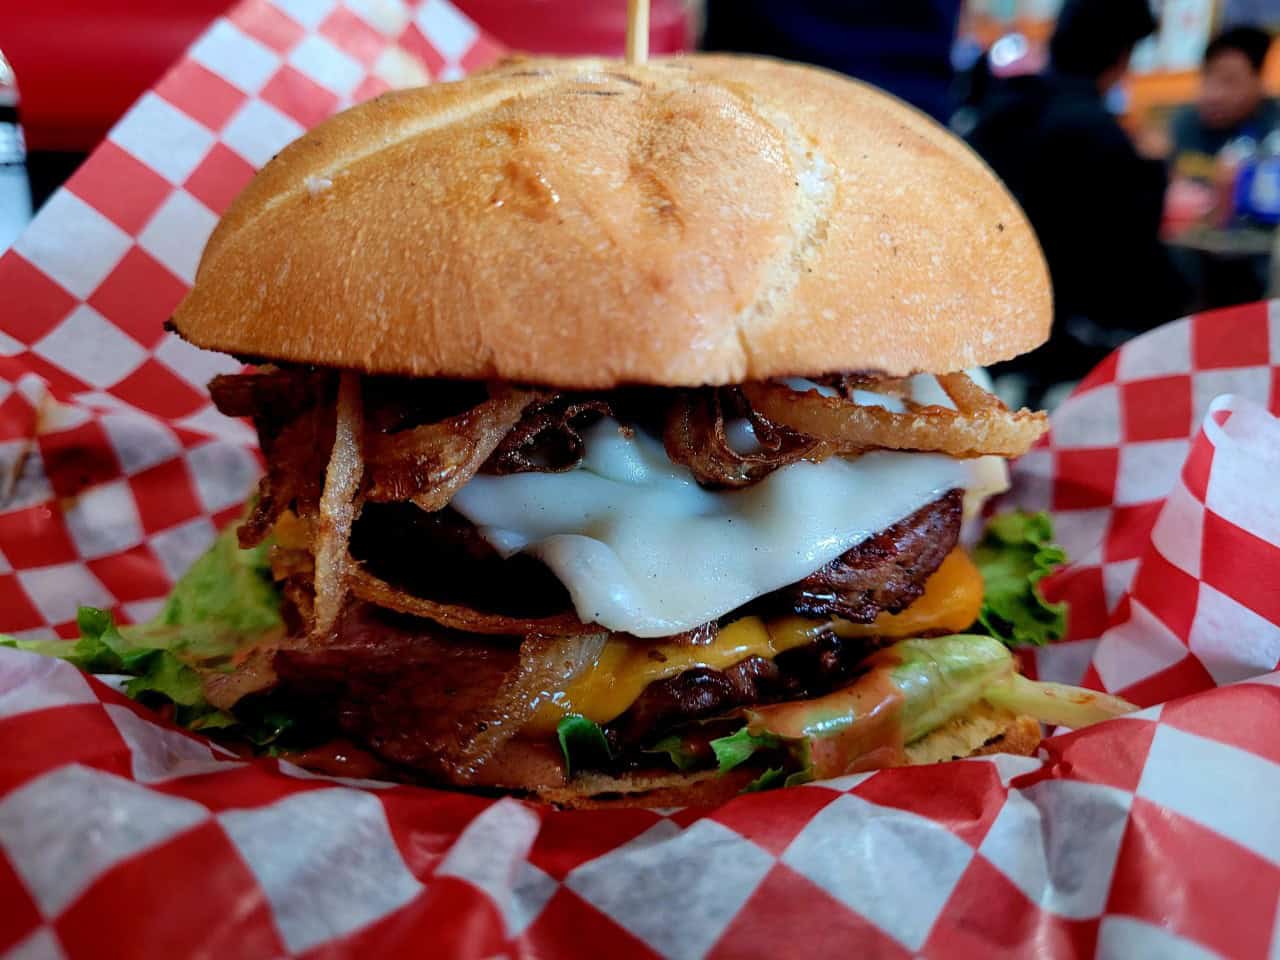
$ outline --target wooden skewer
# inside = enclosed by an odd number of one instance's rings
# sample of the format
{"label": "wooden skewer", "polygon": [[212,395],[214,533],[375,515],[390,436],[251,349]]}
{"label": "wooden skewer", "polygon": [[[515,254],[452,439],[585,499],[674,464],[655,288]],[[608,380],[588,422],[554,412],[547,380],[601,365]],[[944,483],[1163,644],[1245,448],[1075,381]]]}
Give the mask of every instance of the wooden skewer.
{"label": "wooden skewer", "polygon": [[649,0],[628,0],[626,43],[626,63],[631,64],[644,64],[648,59],[650,6]]}

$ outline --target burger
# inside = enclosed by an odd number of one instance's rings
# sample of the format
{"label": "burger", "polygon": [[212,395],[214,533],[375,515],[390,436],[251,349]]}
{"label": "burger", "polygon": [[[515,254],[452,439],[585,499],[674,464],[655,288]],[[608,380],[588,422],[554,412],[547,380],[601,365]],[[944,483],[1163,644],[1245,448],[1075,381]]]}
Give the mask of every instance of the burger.
{"label": "burger", "polygon": [[993,751],[1033,752],[1045,721],[1078,725],[1124,708],[1102,697],[1021,679],[1006,645],[983,628],[984,579],[960,544],[962,527],[1006,481],[1005,460],[1025,452],[1047,428],[1044,414],[1005,408],[977,369],[1028,351],[1047,339],[1052,313],[1047,267],[1025,216],[980,159],[929,119],[875,89],[818,69],[758,58],[691,56],[634,66],[599,60],[515,60],[460,82],[389,94],[329,119],[273,158],[238,198],[208,240],[194,285],[171,326],[193,345],[234,355],[251,368],[211,382],[212,400],[225,415],[253,420],[266,470],[238,534],[239,548],[265,558],[282,625],[207,679],[208,700],[231,714],[265,701],[338,737],[343,758],[366,757],[380,776],[522,793],[567,805],[707,802],[749,789]]}

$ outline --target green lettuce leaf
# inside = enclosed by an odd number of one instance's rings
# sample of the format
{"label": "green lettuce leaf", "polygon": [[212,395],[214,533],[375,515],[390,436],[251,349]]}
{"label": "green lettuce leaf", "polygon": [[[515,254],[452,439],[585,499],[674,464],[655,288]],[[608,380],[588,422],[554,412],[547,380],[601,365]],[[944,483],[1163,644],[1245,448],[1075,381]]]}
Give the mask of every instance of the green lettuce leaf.
{"label": "green lettuce leaf", "polygon": [[742,789],[742,793],[756,792],[771,789],[782,785],[789,781],[783,767],[774,767],[767,770]]}
{"label": "green lettuce leaf", "polygon": [[297,716],[283,709],[268,695],[263,698],[252,699],[236,704],[234,718],[237,724],[236,735],[261,748],[284,741],[304,745],[316,742],[316,731],[307,729]]}
{"label": "green lettuce leaf", "polygon": [[193,719],[187,724],[188,728],[194,731],[211,731],[241,727],[242,723],[235,715],[219,710],[214,710]]}
{"label": "green lettuce leaf", "polygon": [[215,708],[205,699],[205,675],[229,670],[237,653],[282,629],[278,594],[271,579],[267,558],[268,543],[247,551],[239,549],[233,529],[227,529],[176,584],[157,617],[147,623],[117,627],[109,612],[90,607],[81,607],[76,620],[80,635],[78,641],[0,639],[0,644],[63,659],[90,673],[126,675],[125,694],[138,700],[170,702],[175,706],[175,721],[192,729],[207,730],[241,727],[256,742],[267,742],[287,726],[275,718],[241,718]]}
{"label": "green lettuce leaf", "polygon": [[[1016,672],[1013,655],[998,639],[981,635],[953,635],[948,637],[902,640],[886,650],[883,662],[848,686],[816,698],[747,708],[743,711],[748,725],[737,737],[769,740],[785,747],[804,779],[824,779],[842,775],[865,759],[867,751],[896,742],[912,743],[979,702],[988,687],[1005,681]],[[886,726],[886,709],[895,711],[887,716],[899,730]]]}
{"label": "green lettuce leaf", "polygon": [[666,753],[678,770],[683,772],[693,769],[698,766],[700,761],[698,756],[686,748],[684,736],[677,733],[668,736],[658,741],[644,751],[648,753]]}
{"label": "green lettuce leaf", "polygon": [[1124,715],[1137,709],[1134,705],[1118,697],[1100,692],[1048,681],[1032,681],[1015,673],[1008,680],[985,691],[984,698],[993,705],[1018,713],[1024,713],[1052,726],[1065,726],[1076,729]]}
{"label": "green lettuce leaf", "polygon": [[216,625],[223,630],[245,637],[263,633],[281,626],[279,595],[271,578],[268,558],[269,540],[247,550],[239,548],[234,529],[229,526],[175,585],[159,614],[149,627],[171,626]]}
{"label": "green lettuce leaf", "polygon": [[271,578],[267,558],[268,542],[246,551],[238,548],[233,528],[225,530],[175,585],[159,614],[147,623],[116,627],[109,612],[90,607],[80,607],[77,618],[79,641],[0,639],[4,645],[64,659],[89,672],[155,676],[156,683],[180,694],[179,704],[191,699],[190,685],[172,664],[161,663],[156,653],[170,653],[181,663],[207,668],[223,667],[239,651],[282,627],[278,593]]}
{"label": "green lettuce leaf", "polygon": [[983,577],[986,596],[978,619],[981,629],[1011,647],[1026,645],[1043,645],[1063,637],[1066,627],[1066,604],[1047,602],[1041,591],[1039,582],[1068,561],[1065,551],[1053,542],[1052,522],[1046,513],[1011,512],[994,517],[987,526],[983,539],[973,552],[973,558]]}
{"label": "green lettuce leaf", "polygon": [[196,708],[203,714],[208,705],[205,699],[203,678],[196,670],[180,661],[176,655],[167,650],[157,649],[140,659],[134,669],[138,672],[125,684],[125,693],[135,699],[142,699],[145,694],[157,694],[180,706]]}
{"label": "green lettuce leaf", "polygon": [[117,627],[108,612],[90,607],[81,607],[76,620],[82,636],[77,641],[28,641],[0,638],[0,646],[9,646],[63,659],[88,672],[103,674],[122,674],[128,676],[123,689],[128,696],[141,700],[160,699],[176,706],[175,720],[194,729],[207,729],[228,725],[231,718],[209,705],[204,696],[204,685],[201,673],[182,658],[188,652],[178,633],[164,634],[164,645],[158,645],[158,636],[145,628]]}
{"label": "green lettuce leaf", "polygon": [[561,719],[557,726],[557,734],[565,762],[567,775],[572,776],[575,771],[603,765],[612,759],[612,751],[601,727],[594,722],[580,715],[570,714]]}
{"label": "green lettuce leaf", "polygon": [[781,739],[770,734],[752,734],[745,725],[734,734],[712,740],[710,745],[716,757],[720,773],[724,774],[745,762],[758,751],[777,749],[781,744]]}
{"label": "green lettuce leaf", "polygon": [[[787,750],[794,773],[786,779],[786,785],[839,776],[856,769],[875,749],[896,743],[914,743],[982,701],[1049,723],[1079,727],[1125,714],[1137,708],[1119,698],[1062,684],[1031,681],[1017,674],[1015,657],[997,637],[969,634],[900,641],[887,649],[881,663],[847,687],[813,699],[743,709],[748,726],[730,739],[745,753],[751,740],[769,738]],[[887,726],[886,716],[898,729]]]}

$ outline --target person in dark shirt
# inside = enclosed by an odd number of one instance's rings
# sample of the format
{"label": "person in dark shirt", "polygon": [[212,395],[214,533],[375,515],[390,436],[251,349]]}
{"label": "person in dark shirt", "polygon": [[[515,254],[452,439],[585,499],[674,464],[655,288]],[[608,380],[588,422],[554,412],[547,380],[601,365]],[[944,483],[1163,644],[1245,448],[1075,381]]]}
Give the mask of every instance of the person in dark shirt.
{"label": "person in dark shirt", "polygon": [[1009,78],[994,84],[967,140],[1001,177],[1024,208],[1042,243],[1052,276],[1055,296],[1055,323],[1049,344],[1028,355],[1017,369],[1032,379],[1032,388],[1079,378],[1126,338],[1179,315],[1188,298],[1187,288],[1173,267],[1158,237],[1167,178],[1163,161],[1141,155],[1104,102],[1105,93],[1124,76],[1134,45],[1156,28],[1147,0],[1066,0],[1050,43],[1049,67],[1042,74]]}
{"label": "person in dark shirt", "polygon": [[1262,73],[1271,42],[1270,33],[1256,27],[1240,26],[1228,29],[1214,38],[1206,49],[1197,104],[1184,106],[1172,118],[1170,126],[1174,170],[1176,175],[1204,181],[1212,180],[1217,155],[1228,143],[1243,136],[1259,143],[1274,129],[1280,128],[1280,110],[1275,101],[1265,97]]}
{"label": "person in dark shirt", "polygon": [[703,47],[708,50],[759,53],[826,67],[879,86],[941,120],[948,115],[953,71],[950,58],[960,13],[961,0],[801,0],[708,0]]}

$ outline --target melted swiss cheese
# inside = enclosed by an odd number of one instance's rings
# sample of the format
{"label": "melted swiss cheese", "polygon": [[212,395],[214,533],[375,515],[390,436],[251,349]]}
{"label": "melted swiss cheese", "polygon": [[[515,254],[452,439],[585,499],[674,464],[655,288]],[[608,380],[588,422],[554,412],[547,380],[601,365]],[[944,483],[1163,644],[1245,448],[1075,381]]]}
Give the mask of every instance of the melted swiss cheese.
{"label": "melted swiss cheese", "polygon": [[878,451],[850,460],[834,457],[819,463],[799,462],[780,469],[744,490],[712,491],[699,487],[687,468],[671,463],[658,439],[605,418],[583,433],[587,448],[580,467],[566,472],[475,476],[451,502],[503,556],[525,551],[541,559],[567,588],[580,620],[648,639],[672,636],[719,618],[755,598],[802,579],[857,544],[955,489],[970,485],[970,463],[935,454]]}

